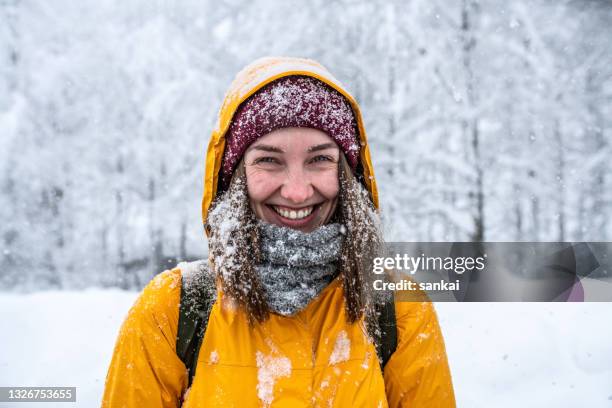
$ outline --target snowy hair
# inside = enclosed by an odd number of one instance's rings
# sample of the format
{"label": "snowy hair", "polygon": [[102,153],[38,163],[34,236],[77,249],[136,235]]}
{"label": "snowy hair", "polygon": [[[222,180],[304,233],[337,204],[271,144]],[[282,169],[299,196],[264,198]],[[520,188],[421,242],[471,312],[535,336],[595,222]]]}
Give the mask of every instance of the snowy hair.
{"label": "snowy hair", "polygon": [[346,306],[347,318],[350,323],[354,323],[365,315],[368,328],[373,328],[375,323],[375,300],[373,296],[372,274],[368,267],[368,261],[380,255],[383,249],[383,241],[382,230],[379,215],[374,206],[369,193],[354,175],[344,155],[341,153],[339,171],[340,191],[339,204],[335,215],[336,221],[346,226],[346,235],[343,243],[339,268],[342,277]]}
{"label": "snowy hair", "polygon": [[[256,272],[256,265],[261,264],[260,234],[256,218],[249,203],[244,163],[242,160],[233,175],[228,190],[219,195],[212,204],[206,223],[210,227],[209,248],[209,260],[224,293],[243,307],[251,323],[266,321],[270,313],[263,287]],[[342,278],[348,323],[354,323],[364,317],[369,331],[373,328],[375,302],[370,280],[371,275],[366,266],[367,260],[381,251],[383,241],[378,214],[366,189],[356,178],[343,153],[341,153],[338,171],[340,187],[338,205],[330,222],[338,222],[346,227],[339,264],[339,272]]]}
{"label": "snowy hair", "polygon": [[255,216],[251,209],[248,197],[244,159],[239,164],[231,180],[228,190],[224,192],[212,203],[206,223],[210,231],[209,240],[209,259],[211,267],[221,284],[224,295],[228,296],[244,308],[250,322],[264,322],[269,316],[270,310],[267,304],[263,286],[259,280],[255,269],[257,264],[261,263],[260,235]]}

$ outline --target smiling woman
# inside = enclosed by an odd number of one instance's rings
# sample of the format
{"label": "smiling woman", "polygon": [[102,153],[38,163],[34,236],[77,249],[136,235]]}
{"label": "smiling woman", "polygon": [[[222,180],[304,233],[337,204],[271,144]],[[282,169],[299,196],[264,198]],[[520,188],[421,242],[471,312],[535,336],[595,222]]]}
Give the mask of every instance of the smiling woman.
{"label": "smiling woman", "polygon": [[[102,407],[225,407],[230,406],[303,407],[453,407],[455,402],[446,353],[435,311],[430,303],[402,303],[374,296],[372,273],[364,267],[365,254],[378,253],[382,246],[377,190],[359,105],[327,70],[314,61],[292,58],[258,59],[239,74],[227,94],[207,151],[202,214],[209,245],[209,260],[185,264],[157,276],[145,289],[121,329],[107,378]],[[194,328],[186,338],[186,327]]]}

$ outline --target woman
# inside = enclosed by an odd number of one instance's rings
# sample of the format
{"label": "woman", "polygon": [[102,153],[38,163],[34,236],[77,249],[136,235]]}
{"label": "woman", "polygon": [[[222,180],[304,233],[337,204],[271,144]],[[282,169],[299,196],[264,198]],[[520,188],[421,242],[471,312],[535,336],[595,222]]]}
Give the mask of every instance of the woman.
{"label": "woman", "polygon": [[[232,406],[297,407],[301,406],[418,407],[451,407],[455,402],[446,354],[436,315],[430,302],[398,302],[394,304],[397,344],[382,371],[375,343],[379,340],[376,313],[380,299],[371,291],[370,277],[362,263],[366,253],[378,250],[382,242],[377,212],[377,191],[359,107],[350,94],[317,62],[294,58],[259,59],[239,73],[226,96],[208,147],[202,213],[209,242],[209,262],[185,264],[157,276],[144,290],[122,326],[107,378],[102,407],[193,407]],[[193,379],[177,352],[179,309],[186,281],[202,282],[213,276],[216,290],[198,351]]]}

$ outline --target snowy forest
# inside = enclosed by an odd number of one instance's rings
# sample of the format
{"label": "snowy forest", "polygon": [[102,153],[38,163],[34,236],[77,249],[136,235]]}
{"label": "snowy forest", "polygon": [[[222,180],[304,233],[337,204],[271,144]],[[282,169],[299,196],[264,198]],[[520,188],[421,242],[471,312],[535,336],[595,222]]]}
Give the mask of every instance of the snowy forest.
{"label": "snowy forest", "polygon": [[499,0],[279,1],[259,0],[195,1],[82,1],[0,0],[0,290],[28,290],[52,288],[115,287],[140,290],[152,276],[182,260],[206,257],[207,247],[200,214],[205,149],[224,93],[237,71],[255,59],[267,55],[301,56],[318,60],[351,90],[363,109],[378,184],[387,241],[608,241],[612,240],[612,4],[607,0]]}

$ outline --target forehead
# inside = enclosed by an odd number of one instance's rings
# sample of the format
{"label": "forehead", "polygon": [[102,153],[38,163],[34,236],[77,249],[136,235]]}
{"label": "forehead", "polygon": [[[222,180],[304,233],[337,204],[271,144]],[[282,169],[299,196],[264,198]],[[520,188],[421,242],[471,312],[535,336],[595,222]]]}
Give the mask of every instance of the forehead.
{"label": "forehead", "polygon": [[277,147],[286,152],[297,150],[306,150],[313,146],[330,143],[337,148],[337,145],[331,137],[324,132],[313,128],[305,128],[292,127],[288,128],[278,129],[265,135],[257,140],[250,146],[249,150],[260,145],[264,145]]}

